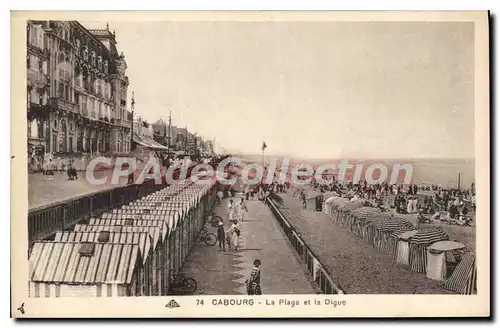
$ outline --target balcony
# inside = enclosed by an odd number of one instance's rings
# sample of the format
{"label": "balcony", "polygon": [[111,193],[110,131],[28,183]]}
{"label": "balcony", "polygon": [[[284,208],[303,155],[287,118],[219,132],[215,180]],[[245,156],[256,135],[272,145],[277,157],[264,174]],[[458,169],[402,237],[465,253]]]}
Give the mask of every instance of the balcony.
{"label": "balcony", "polygon": [[50,101],[50,105],[51,107],[60,109],[71,112],[78,113],[80,112],[79,108],[79,104],[73,103],[62,98],[51,98]]}

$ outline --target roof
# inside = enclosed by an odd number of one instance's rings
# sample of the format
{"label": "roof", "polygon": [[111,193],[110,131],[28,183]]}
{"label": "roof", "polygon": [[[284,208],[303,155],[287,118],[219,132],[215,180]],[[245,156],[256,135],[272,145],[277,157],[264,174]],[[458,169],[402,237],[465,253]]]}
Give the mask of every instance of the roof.
{"label": "roof", "polygon": [[315,198],[319,196],[322,196],[323,194],[315,190],[309,189],[307,189],[306,192],[306,199],[310,199]]}
{"label": "roof", "polygon": [[151,238],[147,232],[115,232],[111,230],[102,230],[98,232],[88,232],[66,231],[61,231],[57,232],[54,241],[65,242],[92,242],[96,243],[100,242],[100,236],[104,233],[109,233],[109,237],[108,241],[102,241],[105,242],[123,244],[134,244],[138,245],[140,250],[143,261],[145,263],[148,257],[151,247],[152,242]]}
{"label": "roof", "polygon": [[102,283],[130,284],[132,280],[133,274],[141,259],[139,248],[137,244],[94,243],[93,256],[84,256],[79,253],[81,247],[89,243],[73,242],[51,242],[36,242],[33,247],[31,255],[29,259],[30,265],[30,279],[35,282],[60,283],[98,284]]}
{"label": "roof", "polygon": [[391,232],[396,231],[411,231],[415,229],[414,225],[410,222],[406,220],[402,219],[394,218],[384,218],[378,225],[379,229],[382,231],[387,231]]}
{"label": "roof", "polygon": [[153,251],[155,250],[160,240],[161,233],[159,227],[155,226],[133,226],[111,225],[94,225],[80,224],[76,224],[73,230],[76,232],[97,232],[102,231],[119,232],[136,233],[143,232],[147,232],[151,238],[153,243]]}
{"label": "roof", "polygon": [[461,249],[465,248],[465,245],[459,242],[446,240],[444,241],[439,241],[434,243],[428,247],[428,250],[441,251],[441,252],[455,250]]}
{"label": "roof", "polygon": [[133,141],[143,146],[153,149],[168,150],[168,147],[164,146],[149,138],[144,136],[141,136],[136,133],[134,133]]}
{"label": "roof", "polygon": [[418,232],[409,239],[411,244],[429,245],[434,243],[438,241],[447,240],[449,239],[447,234],[442,231],[441,229],[433,228],[425,228],[418,230]]}
{"label": "roof", "polygon": [[407,241],[410,237],[414,236],[419,230],[413,230],[409,231],[403,232],[402,233],[399,231],[395,234],[397,234],[397,238],[403,240]]}
{"label": "roof", "polygon": [[134,226],[152,226],[160,228],[160,231],[162,235],[162,242],[169,233],[169,228],[166,221],[163,219],[156,218],[146,219],[111,219],[95,218],[91,218],[88,225],[107,225],[107,226],[111,225]]}
{"label": "roof", "polygon": [[373,207],[368,207],[364,206],[355,209],[351,211],[351,215],[359,219],[369,219],[373,217],[374,217],[381,212],[381,210],[377,208]]}

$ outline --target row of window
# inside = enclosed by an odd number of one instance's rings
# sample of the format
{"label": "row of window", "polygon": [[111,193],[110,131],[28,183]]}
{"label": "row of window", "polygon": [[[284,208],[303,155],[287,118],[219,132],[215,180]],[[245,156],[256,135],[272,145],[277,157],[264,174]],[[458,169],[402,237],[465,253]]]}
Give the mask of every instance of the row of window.
{"label": "row of window", "polygon": [[28,53],[27,58],[27,68],[30,69],[37,70],[44,74],[48,74],[48,70],[47,61],[41,59],[37,56]]}
{"label": "row of window", "polygon": [[43,50],[44,48],[45,50],[45,43],[44,32],[42,26],[38,25],[28,25],[28,40],[29,44]]}
{"label": "row of window", "polygon": [[44,106],[48,104],[48,96],[47,91],[33,87],[31,90],[28,90],[28,104],[36,104],[42,106]]}

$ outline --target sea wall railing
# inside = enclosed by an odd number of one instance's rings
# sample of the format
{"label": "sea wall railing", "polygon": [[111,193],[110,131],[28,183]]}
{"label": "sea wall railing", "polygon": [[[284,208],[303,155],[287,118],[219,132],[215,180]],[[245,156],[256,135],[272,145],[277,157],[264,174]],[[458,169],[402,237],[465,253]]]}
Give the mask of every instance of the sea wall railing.
{"label": "sea wall railing", "polygon": [[266,202],[278,223],[288,238],[292,246],[302,260],[307,266],[308,271],[311,275],[323,294],[345,294],[338,284],[333,281],[325,267],[319,259],[304,241],[301,237],[300,233],[295,230],[286,217],[271,200],[267,197]]}

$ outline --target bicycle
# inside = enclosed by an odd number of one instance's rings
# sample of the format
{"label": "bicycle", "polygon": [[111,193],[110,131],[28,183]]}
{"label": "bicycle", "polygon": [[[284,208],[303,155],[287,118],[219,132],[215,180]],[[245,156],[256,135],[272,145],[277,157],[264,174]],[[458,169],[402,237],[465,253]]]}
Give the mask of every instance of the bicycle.
{"label": "bicycle", "polygon": [[215,212],[211,211],[204,213],[205,221],[205,222],[209,222],[213,227],[216,227],[220,224],[218,223],[223,221],[221,217],[216,215]]}
{"label": "bicycle", "polygon": [[188,277],[183,273],[180,273],[176,274],[172,274],[171,285],[171,289],[176,292],[183,294],[194,294],[197,289],[197,281],[193,278]]}
{"label": "bicycle", "polygon": [[213,233],[208,232],[206,227],[205,226],[201,229],[200,234],[200,238],[199,236],[200,241],[205,243],[208,246],[214,246],[217,242],[217,236]]}

